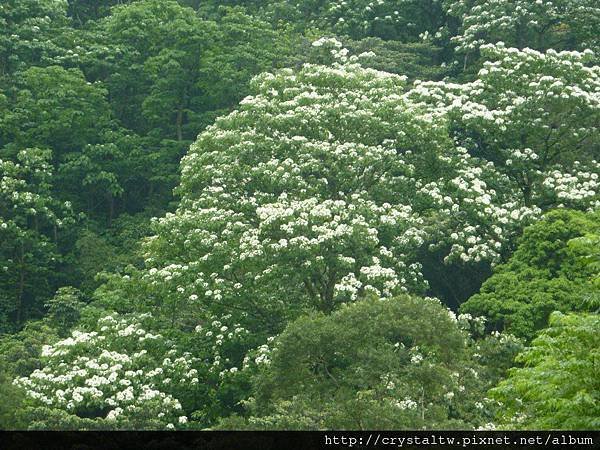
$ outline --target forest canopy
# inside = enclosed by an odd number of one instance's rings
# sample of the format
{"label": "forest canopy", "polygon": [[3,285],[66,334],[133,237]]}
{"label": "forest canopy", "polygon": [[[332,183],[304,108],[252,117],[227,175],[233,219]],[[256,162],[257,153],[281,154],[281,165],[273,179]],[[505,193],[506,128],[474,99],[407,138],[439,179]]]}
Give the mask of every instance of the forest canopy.
{"label": "forest canopy", "polygon": [[594,1],[336,0],[329,1],[9,0],[0,4],[0,387],[6,400],[0,404],[0,429],[91,430],[310,429],[598,429],[600,390],[595,374],[600,336],[600,7]]}

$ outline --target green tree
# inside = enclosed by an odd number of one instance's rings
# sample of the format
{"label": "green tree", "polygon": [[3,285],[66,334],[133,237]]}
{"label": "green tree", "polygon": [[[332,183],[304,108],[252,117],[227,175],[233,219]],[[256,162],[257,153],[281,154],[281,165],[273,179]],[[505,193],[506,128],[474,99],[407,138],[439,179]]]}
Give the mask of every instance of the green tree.
{"label": "green tree", "polygon": [[2,113],[2,133],[0,137],[0,145],[12,144],[20,147],[31,146],[39,146],[45,148],[52,148],[54,161],[59,161],[66,153],[81,150],[85,145],[99,143],[99,131],[108,126],[110,119],[110,112],[106,98],[107,91],[98,84],[88,83],[82,73],[76,69],[67,69],[57,66],[43,67],[32,67],[21,73],[17,82],[6,92],[8,100]]}
{"label": "green tree", "polygon": [[42,368],[41,353],[43,345],[50,343],[58,339],[55,330],[44,320],[28,322],[20,331],[14,334],[0,334],[0,388],[3,394],[3,400],[0,404],[0,428],[4,430],[9,429],[25,429],[28,425],[18,414],[25,400],[24,391],[13,383],[15,378],[27,376],[37,369]]}
{"label": "green tree", "polygon": [[550,319],[549,327],[541,331],[531,345],[516,358],[524,367],[511,369],[508,378],[491,391],[491,395],[502,403],[498,418],[501,425],[513,429],[579,429],[588,430],[597,429],[600,424],[600,385],[597,374],[600,357],[600,316],[596,314],[564,314],[555,311]]}
{"label": "green tree", "polygon": [[302,61],[302,55],[296,56],[296,52],[303,40],[287,28],[275,29],[261,17],[248,15],[242,9],[220,7],[216,18],[217,34],[215,41],[203,57],[197,84],[203,93],[203,108],[206,112],[205,124],[212,123],[217,116],[230,111],[242,99],[250,93],[250,80],[260,73],[278,68],[293,66]]}
{"label": "green tree", "polygon": [[582,257],[587,254],[587,250],[568,244],[573,239],[591,233],[596,233],[599,228],[598,213],[586,213],[564,210],[557,210],[547,214],[541,221],[525,229],[516,251],[507,263],[497,267],[493,275],[483,285],[480,293],[473,296],[460,307],[462,312],[486,316],[489,329],[505,330],[518,336],[531,339],[539,329],[546,327],[548,318],[553,311],[560,311],[564,312],[593,310],[593,306],[585,301],[592,287],[589,281],[594,272],[592,267],[586,265]]}
{"label": "green tree", "polygon": [[68,332],[78,321],[82,310],[85,304],[82,300],[82,295],[80,291],[70,286],[59,288],[55,296],[48,301],[45,306],[48,311],[47,318],[61,336],[65,336]]}
{"label": "green tree", "polygon": [[19,327],[29,318],[41,315],[44,301],[52,295],[61,277],[55,274],[62,259],[57,247],[60,230],[69,225],[71,218],[69,203],[61,204],[52,195],[52,170],[50,164],[50,151],[32,148],[20,151],[15,159],[0,159],[0,305],[0,318],[1,330],[5,332]]}
{"label": "green tree", "polygon": [[110,14],[112,6],[125,4],[136,0],[105,0],[101,1],[89,0],[68,0],[68,14],[74,24],[81,27],[85,25],[90,21],[96,21]]}
{"label": "green tree", "polygon": [[[304,0],[302,1],[282,1],[260,2],[260,8],[249,6],[254,10],[258,9],[258,14],[268,16],[273,23],[291,23],[299,30],[314,28],[341,36],[348,36],[354,39],[373,37],[404,42],[417,42],[423,32],[433,33],[445,23],[445,14],[440,1],[436,0],[345,0]],[[246,4],[247,2],[235,2]]]}
{"label": "green tree", "polygon": [[61,31],[68,23],[67,14],[67,0],[5,0],[0,6],[0,82],[3,77],[27,69],[30,65],[47,64],[58,56],[64,55],[65,51],[61,46],[57,45],[57,38]]}
{"label": "green tree", "polygon": [[589,308],[592,310],[596,307],[596,312],[600,312],[600,234],[593,232],[581,237],[572,239],[568,244],[576,253],[583,255],[581,259],[586,266],[592,273],[591,278],[592,285],[590,295],[586,299]]}
{"label": "green tree", "polygon": [[291,52],[292,39],[287,32],[275,32],[268,23],[245,14],[239,9],[220,9],[215,21],[202,19],[196,12],[173,1],[145,0],[113,8],[111,15],[100,21],[90,33],[84,46],[91,54],[82,64],[91,78],[103,80],[109,92],[113,112],[122,125],[141,136],[144,149],[141,159],[143,163],[135,166],[145,179],[146,197],[161,197],[164,209],[178,180],[178,167],[180,159],[201,130],[211,123],[218,114],[231,108],[247,94],[250,79],[256,74],[284,63]]}
{"label": "green tree", "polygon": [[137,137],[120,128],[112,118],[106,90],[100,83],[89,83],[79,69],[67,69],[57,66],[43,67],[33,67],[21,73],[19,80],[7,92],[7,101],[2,109],[0,143],[10,153],[25,147],[36,146],[52,149],[52,161],[56,174],[55,191],[60,198],[71,201],[77,210],[84,210],[90,215],[111,220],[115,214],[115,202],[138,178],[130,173],[139,166],[140,152]]}
{"label": "green tree", "polygon": [[455,316],[443,307],[437,300],[403,296],[389,299],[369,298],[344,307],[330,315],[315,313],[290,323],[284,332],[246,361],[246,370],[255,370],[252,395],[245,403],[249,415],[246,419],[232,418],[224,421],[219,428],[282,429],[437,429],[476,427],[489,421],[490,402],[482,397],[491,378],[479,379],[483,369],[476,359],[468,336],[460,327]]}

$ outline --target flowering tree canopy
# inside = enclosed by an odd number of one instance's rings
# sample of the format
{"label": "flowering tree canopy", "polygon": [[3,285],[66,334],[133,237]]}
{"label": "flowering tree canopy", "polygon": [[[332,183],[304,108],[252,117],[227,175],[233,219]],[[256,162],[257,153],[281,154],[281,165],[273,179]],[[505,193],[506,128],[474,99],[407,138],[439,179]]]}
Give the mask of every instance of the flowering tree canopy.
{"label": "flowering tree canopy", "polygon": [[[215,310],[252,310],[270,318],[283,317],[308,307],[327,311],[368,291],[386,297],[402,292],[422,293],[428,282],[422,278],[418,249],[441,250],[447,263],[500,262],[524,225],[540,215],[543,209],[564,204],[585,209],[596,204],[599,166],[592,157],[597,148],[597,131],[599,71],[584,65],[586,55],[522,52],[497,46],[489,51],[499,62],[491,62],[475,82],[462,85],[443,83],[419,83],[409,91],[400,76],[364,68],[336,40],[322,39],[312,45],[328,48],[338,61],[330,66],[306,65],[298,71],[286,69],[254,79],[255,94],[243,100],[238,111],[219,119],[201,135],[182,162],[181,201],[178,211],[156,221],[157,234],[146,243],[146,280],[160,288]],[[531,84],[553,86],[551,96],[540,89],[525,97],[524,89]],[[571,163],[572,173],[555,173],[558,164]],[[566,130],[568,124],[576,123],[577,131]]]}
{"label": "flowering tree canopy", "polygon": [[0,76],[22,70],[32,64],[48,63],[56,57],[64,55],[66,51],[57,42],[60,31],[68,22],[67,14],[68,4],[67,0],[5,0],[0,7]]}
{"label": "flowering tree canopy", "polygon": [[598,51],[600,42],[598,38],[597,28],[599,24],[600,8],[595,0],[497,0],[493,1],[477,0],[443,0],[443,6],[449,16],[456,17],[460,22],[458,33],[451,38],[457,45],[457,51],[468,53],[476,50],[483,44],[502,42],[521,48],[528,47],[540,50],[554,49],[581,50],[588,48]]}
{"label": "flowering tree canopy", "polygon": [[28,376],[17,379],[15,383],[25,389],[27,397],[25,411],[31,428],[90,429],[152,429],[184,427],[188,420],[180,400],[183,393],[190,394],[198,383],[198,370],[192,367],[197,363],[190,355],[171,348],[172,343],[162,335],[147,331],[148,315],[139,315],[135,318],[110,315],[99,319],[93,331],[74,331],[71,336],[52,345],[45,345],[42,350],[43,368],[34,371]]}
{"label": "flowering tree canopy", "polygon": [[[488,59],[475,82],[460,84],[437,82],[418,83],[407,95],[412,100],[430,105],[432,112],[449,118],[449,131],[458,146],[463,149],[467,158],[477,157],[486,162],[472,171],[467,169],[451,182],[466,195],[464,210],[470,210],[471,220],[484,226],[475,227],[476,234],[457,233],[458,237],[468,241],[483,240],[484,248],[471,246],[460,258],[481,257],[483,249],[494,258],[500,256],[496,249],[508,242],[501,234],[508,228],[551,207],[562,206],[585,208],[597,206],[600,168],[597,158],[599,149],[600,97],[600,66],[587,67],[591,53],[549,51],[544,53],[528,50],[521,51],[501,45],[488,45],[483,50]],[[427,186],[429,193],[443,208],[443,203],[433,186]],[[463,251],[464,243],[454,242],[455,255]],[[495,236],[485,231],[485,224],[497,232]]]}
{"label": "flowering tree canopy", "polygon": [[[181,204],[178,211],[157,221],[157,235],[147,243],[148,274],[163,286],[167,283],[185,290],[184,297],[192,296],[209,305],[233,305],[281,315],[281,309],[312,307],[327,310],[367,289],[385,296],[406,290],[417,291],[423,287],[418,264],[407,260],[405,252],[408,243],[419,238],[420,218],[414,214],[412,206],[397,200],[411,192],[411,173],[425,156],[439,150],[447,139],[441,132],[442,128],[412,112],[399,95],[403,86],[403,77],[361,68],[358,64],[338,64],[331,67],[306,65],[298,74],[288,69],[259,77],[254,82],[257,95],[244,99],[239,110],[221,119],[201,135],[182,163]],[[404,150],[410,155],[408,164],[400,155]]]}

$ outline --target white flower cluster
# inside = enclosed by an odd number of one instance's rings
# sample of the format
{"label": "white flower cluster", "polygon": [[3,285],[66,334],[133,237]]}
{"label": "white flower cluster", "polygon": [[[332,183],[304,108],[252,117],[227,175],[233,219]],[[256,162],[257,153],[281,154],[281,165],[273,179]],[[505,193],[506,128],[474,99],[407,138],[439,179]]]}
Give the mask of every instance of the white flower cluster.
{"label": "white flower cluster", "polygon": [[[460,136],[455,138],[457,154],[447,156],[453,166],[459,167],[453,180],[442,185],[439,180],[421,186],[419,192],[430,197],[433,204],[452,222],[462,221],[463,225],[447,235],[450,239],[441,235],[437,246],[452,245],[448,259],[458,258],[463,261],[499,260],[504,246],[521,227],[541,214],[541,206],[566,206],[584,209],[592,207],[598,200],[598,180],[600,166],[594,158],[600,131],[600,67],[586,67],[587,53],[549,51],[542,53],[527,49],[521,51],[498,44],[482,46],[482,52],[489,58],[476,81],[460,85],[442,82],[417,83],[404,97],[430,110],[432,114],[448,118],[449,122],[478,136],[479,142]],[[489,162],[474,158],[474,154],[484,155]],[[577,169],[570,173],[564,170],[566,165]],[[522,147],[515,148],[515,143],[520,141]]]}
{"label": "white flower cluster", "polygon": [[404,399],[399,401],[395,401],[394,405],[399,409],[402,410],[416,410],[418,405],[415,401],[407,397],[407,398]]}
{"label": "white flower cluster", "polygon": [[334,38],[322,37],[317,40],[313,42],[312,41],[312,46],[315,47],[330,47],[339,49],[342,48],[342,43],[336,39]]}
{"label": "white flower cluster", "polygon": [[593,160],[596,171],[592,172],[584,170],[573,173],[569,173],[564,171],[554,170],[547,175],[543,182],[543,186],[555,194],[559,201],[569,204],[579,204],[585,202],[586,200],[591,201],[597,199],[600,191],[600,164]]}
{"label": "white flower cluster", "polygon": [[501,41],[509,42],[514,45],[525,39],[531,45],[545,46],[560,44],[560,40],[553,38],[554,29],[577,34],[577,40],[584,46],[597,49],[599,44],[597,33],[594,33],[594,20],[590,21],[589,17],[599,17],[600,8],[595,0],[566,0],[560,1],[538,0],[496,0],[492,1],[478,0],[450,0],[444,3],[448,13],[461,19],[461,28],[458,35],[452,38],[460,52],[471,52],[483,44]]}
{"label": "white flower cluster", "polygon": [[232,314],[226,314],[221,316],[213,315],[208,317],[205,323],[196,327],[195,330],[206,343],[206,350],[209,351],[209,357],[204,360],[209,364],[208,373],[217,375],[220,379],[234,375],[239,371],[238,365],[240,361],[231,359],[229,349],[234,349],[234,354],[239,347],[247,348],[246,340],[250,337],[250,332],[239,323],[232,323]]}
{"label": "white flower cluster", "polygon": [[182,406],[178,399],[172,394],[174,387],[190,386],[198,382],[197,371],[192,366],[197,363],[188,353],[179,354],[175,349],[168,350],[170,343],[159,334],[151,334],[143,328],[142,322],[148,319],[148,315],[139,315],[135,318],[110,315],[98,320],[98,331],[73,331],[72,336],[54,344],[44,346],[42,351],[43,369],[36,370],[29,376],[16,379],[15,383],[25,389],[33,407],[44,405],[52,409],[64,410],[76,417],[92,417],[97,420],[106,422],[106,428],[121,427],[147,426],[140,417],[149,417],[154,410],[156,414],[152,420],[160,418],[153,426],[160,427],[178,418],[181,425]]}
{"label": "white flower cluster", "polygon": [[268,345],[274,340],[271,337],[268,344],[264,344],[253,350],[252,355],[252,359],[249,354],[244,358],[242,366],[242,370],[247,370],[254,366],[269,365],[271,362],[271,353],[275,349]]}

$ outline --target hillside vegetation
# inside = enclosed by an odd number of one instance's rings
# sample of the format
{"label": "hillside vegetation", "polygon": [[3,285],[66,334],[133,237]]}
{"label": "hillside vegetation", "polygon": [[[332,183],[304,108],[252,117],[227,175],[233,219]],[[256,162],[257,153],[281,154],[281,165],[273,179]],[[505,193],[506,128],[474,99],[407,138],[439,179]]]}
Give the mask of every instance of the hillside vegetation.
{"label": "hillside vegetation", "polygon": [[0,6],[0,355],[0,429],[557,429],[598,429],[600,425],[600,386],[597,375],[600,296],[600,6],[596,0],[277,0],[273,1],[119,0],[4,0]]}

